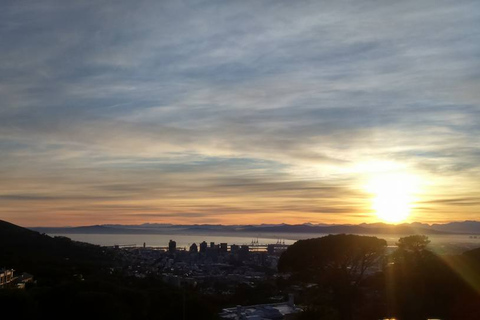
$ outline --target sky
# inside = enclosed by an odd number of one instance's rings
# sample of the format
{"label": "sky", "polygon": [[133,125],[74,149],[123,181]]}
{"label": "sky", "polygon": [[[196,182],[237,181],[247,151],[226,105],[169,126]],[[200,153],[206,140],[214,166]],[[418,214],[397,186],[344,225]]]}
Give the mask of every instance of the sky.
{"label": "sky", "polygon": [[432,223],[479,219],[480,215],[480,2],[475,0],[353,1],[119,1],[17,1],[3,0],[0,17],[0,219],[26,226],[69,226],[114,223],[124,224],[151,223],[225,224],[270,223],[357,223],[382,221],[379,207],[408,212],[401,221]]}

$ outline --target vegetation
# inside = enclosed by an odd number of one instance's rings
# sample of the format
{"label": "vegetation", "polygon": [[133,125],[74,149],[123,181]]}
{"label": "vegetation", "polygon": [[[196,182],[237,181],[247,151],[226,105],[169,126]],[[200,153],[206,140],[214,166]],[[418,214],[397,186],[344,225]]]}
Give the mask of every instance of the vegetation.
{"label": "vegetation", "polygon": [[377,269],[382,259],[386,241],[372,237],[349,235],[331,235],[326,237],[299,241],[293,245],[282,255],[279,265],[281,271],[290,273],[292,281],[312,287],[300,299],[307,309],[302,315],[302,319],[377,319],[387,317],[410,320],[431,318],[452,319],[478,319],[480,310],[480,248],[457,256],[437,256],[428,250],[429,239],[425,236],[417,235],[399,238],[397,250],[384,258],[381,268]]}
{"label": "vegetation", "polygon": [[475,286],[479,284],[480,269],[478,268],[472,273],[476,274],[477,279],[471,278],[472,274],[466,274],[465,269],[474,270],[480,260],[476,257],[471,257],[469,253],[457,256],[438,256],[429,251],[427,247],[429,242],[426,236],[409,236],[399,240],[397,249],[390,257],[390,262],[385,268],[385,296],[387,308],[387,313],[406,319],[444,318],[451,319],[476,319],[480,313],[480,291],[475,291]]}
{"label": "vegetation", "polygon": [[385,247],[387,245],[385,240],[373,237],[339,234],[341,235],[330,235],[325,237],[298,241],[290,247],[281,257],[279,264],[279,271],[288,271],[303,274],[309,274],[308,278],[322,276],[326,273],[329,277],[332,273],[339,274],[347,282],[358,285],[364,275],[366,270],[373,266],[383,256]]}
{"label": "vegetation", "polygon": [[[325,304],[320,306],[321,312],[325,311],[326,305],[331,304],[336,308],[342,319],[351,319],[353,315],[354,302],[358,300],[359,288],[368,270],[376,265],[380,265],[380,260],[383,256],[387,244],[385,240],[366,236],[339,234],[315,239],[301,240],[292,245],[281,257],[279,264],[279,270],[293,272],[300,280],[315,281],[331,295],[325,295],[328,300],[324,300]],[[311,306],[309,311],[313,316],[317,316],[315,306]]]}
{"label": "vegetation", "polygon": [[5,222],[0,221],[0,266],[13,266],[19,271],[25,271],[34,275],[37,283],[24,290],[14,290],[10,289],[0,290],[0,310],[15,310],[15,319],[119,319],[182,319],[185,311],[185,319],[215,319],[216,309],[188,288],[185,292],[170,286],[155,278],[141,279],[123,276],[112,271],[116,266],[115,251],[101,247],[72,241],[67,238],[59,237],[52,238]]}

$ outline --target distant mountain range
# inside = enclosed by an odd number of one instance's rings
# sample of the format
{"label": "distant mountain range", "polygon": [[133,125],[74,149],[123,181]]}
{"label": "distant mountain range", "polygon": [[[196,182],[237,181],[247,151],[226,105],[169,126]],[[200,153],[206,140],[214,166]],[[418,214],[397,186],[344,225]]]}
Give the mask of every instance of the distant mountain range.
{"label": "distant mountain range", "polygon": [[138,225],[99,225],[75,227],[35,227],[30,229],[43,233],[52,234],[160,234],[183,233],[267,233],[335,234],[340,233],[365,234],[480,234],[480,221],[463,221],[443,224],[435,224],[431,225],[419,223],[402,224],[396,225],[382,223],[378,223],[353,225],[339,225],[317,224],[306,223],[304,224],[271,224],[249,225],[212,225],[208,224],[194,225],[154,224],[149,223]]}

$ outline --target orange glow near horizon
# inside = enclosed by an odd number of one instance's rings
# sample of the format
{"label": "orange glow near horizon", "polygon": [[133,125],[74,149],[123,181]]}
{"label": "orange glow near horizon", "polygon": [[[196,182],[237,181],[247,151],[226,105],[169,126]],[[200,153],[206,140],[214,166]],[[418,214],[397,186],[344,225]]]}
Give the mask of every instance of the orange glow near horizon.
{"label": "orange glow near horizon", "polygon": [[[163,179],[157,179],[154,174],[125,176],[118,180],[116,175],[106,176],[90,174],[88,170],[79,178],[56,180],[36,178],[19,180],[13,178],[6,180],[4,186],[8,186],[0,210],[0,219],[27,227],[50,226],[79,226],[101,224],[132,224],[155,223],[190,224],[298,224],[308,223],[343,224],[354,224],[382,222],[393,223],[418,222],[431,224],[451,222],[453,216],[455,220],[474,220],[478,218],[476,185],[468,179],[456,176],[454,181],[446,177],[429,174],[399,162],[377,161],[358,161],[342,171],[338,170],[330,175],[314,175],[310,172],[290,172],[281,179],[271,178],[272,182],[258,181],[223,184],[229,178],[229,174],[190,173],[182,175],[175,173],[163,173]],[[18,190],[19,196],[11,195],[11,190]]]}

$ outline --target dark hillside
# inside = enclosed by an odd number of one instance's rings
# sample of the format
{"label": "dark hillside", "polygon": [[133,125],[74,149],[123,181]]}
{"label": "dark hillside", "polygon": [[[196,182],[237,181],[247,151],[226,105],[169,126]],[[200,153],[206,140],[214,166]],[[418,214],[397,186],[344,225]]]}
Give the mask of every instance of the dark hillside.
{"label": "dark hillside", "polygon": [[153,276],[143,279],[130,276],[122,271],[130,266],[132,262],[118,259],[116,250],[74,241],[64,237],[52,237],[19,227],[0,220],[0,266],[15,269],[16,273],[27,272],[33,275],[36,283],[28,283],[27,289],[6,288],[0,290],[0,310],[15,310],[15,319],[83,319],[126,319],[136,320],[149,319],[181,319],[183,305],[186,305],[185,319],[215,319],[215,314],[208,303],[204,301],[191,287],[183,290],[167,285],[158,278]]}
{"label": "dark hillside", "polygon": [[472,263],[476,263],[480,264],[480,248],[475,248],[477,249],[473,249],[465,252],[462,254],[467,257]]}
{"label": "dark hillside", "polygon": [[100,271],[103,268],[112,265],[113,261],[113,252],[101,247],[80,242],[76,242],[64,237],[52,237],[14,225],[4,221],[0,221],[0,260],[2,266],[12,266],[19,271],[23,271],[35,274],[38,280],[68,277],[76,273],[89,274]]}

